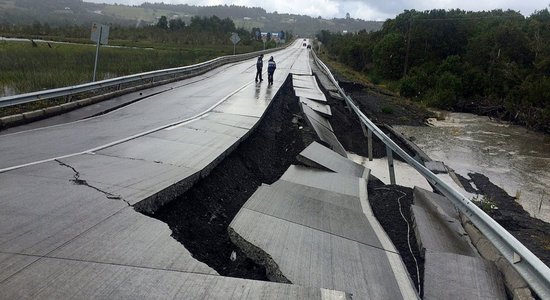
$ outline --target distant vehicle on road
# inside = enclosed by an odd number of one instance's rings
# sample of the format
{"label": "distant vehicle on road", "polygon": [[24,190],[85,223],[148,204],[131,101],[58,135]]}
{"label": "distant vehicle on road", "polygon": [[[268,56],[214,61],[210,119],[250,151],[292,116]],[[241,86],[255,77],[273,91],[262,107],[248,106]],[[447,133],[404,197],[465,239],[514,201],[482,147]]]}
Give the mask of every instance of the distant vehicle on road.
{"label": "distant vehicle on road", "polygon": [[307,49],[311,49],[311,45],[307,45]]}
{"label": "distant vehicle on road", "polygon": [[303,43],[303,45],[305,48],[307,44],[305,43]]}

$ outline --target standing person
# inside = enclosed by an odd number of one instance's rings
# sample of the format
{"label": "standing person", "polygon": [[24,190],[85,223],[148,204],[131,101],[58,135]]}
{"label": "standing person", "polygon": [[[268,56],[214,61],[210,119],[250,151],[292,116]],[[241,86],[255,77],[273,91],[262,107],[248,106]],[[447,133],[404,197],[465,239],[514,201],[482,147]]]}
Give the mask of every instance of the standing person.
{"label": "standing person", "polygon": [[276,68],[276,64],[274,60],[273,56],[271,56],[268,62],[268,70],[267,68],[268,74],[268,84],[273,84],[273,75]]}
{"label": "standing person", "polygon": [[258,82],[258,78],[260,82],[263,81],[262,77],[263,59],[263,54],[261,54],[258,58],[256,65],[257,69],[256,77],[255,78],[255,82]]}

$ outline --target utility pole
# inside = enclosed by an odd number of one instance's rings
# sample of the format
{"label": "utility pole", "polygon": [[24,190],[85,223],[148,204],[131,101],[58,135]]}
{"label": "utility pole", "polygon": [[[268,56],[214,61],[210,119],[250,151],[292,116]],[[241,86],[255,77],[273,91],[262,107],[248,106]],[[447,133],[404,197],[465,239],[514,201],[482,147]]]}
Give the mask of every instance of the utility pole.
{"label": "utility pole", "polygon": [[409,59],[410,49],[411,32],[412,24],[412,16],[409,20],[407,36],[406,48],[406,52],[404,66],[403,77],[405,77],[407,75]]}

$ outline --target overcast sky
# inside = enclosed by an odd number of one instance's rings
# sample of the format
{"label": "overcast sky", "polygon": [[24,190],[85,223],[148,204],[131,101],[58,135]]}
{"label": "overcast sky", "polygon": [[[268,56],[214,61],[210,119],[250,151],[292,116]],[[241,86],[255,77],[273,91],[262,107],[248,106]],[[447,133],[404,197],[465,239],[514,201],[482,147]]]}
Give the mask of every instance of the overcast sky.
{"label": "overcast sky", "polygon": [[[520,12],[524,15],[528,16],[536,10],[542,10],[550,5],[550,0],[364,0],[360,1],[354,0],[300,0],[296,1],[282,0],[262,1],[254,0],[154,0],[148,2],[163,2],[169,4],[184,4],[205,6],[231,4],[253,7],[261,7],[270,12],[289,13],[307,15],[315,17],[320,16],[324,18],[343,18],[349,12],[352,18],[359,18],[367,20],[378,20],[382,21],[388,18],[392,18],[406,9],[413,9],[421,11],[437,8],[442,9],[448,9],[459,8],[465,10],[476,11],[498,9],[511,9]],[[87,2],[106,3],[115,3],[133,5],[140,5],[145,0],[83,0]]]}

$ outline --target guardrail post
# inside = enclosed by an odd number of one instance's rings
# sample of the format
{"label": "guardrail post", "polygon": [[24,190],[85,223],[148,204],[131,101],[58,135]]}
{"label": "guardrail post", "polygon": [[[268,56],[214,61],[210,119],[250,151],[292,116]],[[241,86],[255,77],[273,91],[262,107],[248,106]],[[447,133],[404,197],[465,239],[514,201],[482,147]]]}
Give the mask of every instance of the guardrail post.
{"label": "guardrail post", "polygon": [[372,136],[372,132],[369,128],[368,130],[366,126],[360,119],[359,121],[361,125],[362,130],[365,137],[367,137],[367,141],[368,155],[369,161],[373,161],[373,151]]}
{"label": "guardrail post", "polygon": [[367,132],[368,151],[368,155],[369,161],[373,161],[373,145],[372,132],[369,128]]}
{"label": "guardrail post", "polygon": [[368,134],[367,135],[367,130],[365,125],[361,120],[360,118],[359,120],[363,133],[366,138]]}
{"label": "guardrail post", "polygon": [[388,161],[389,172],[390,180],[390,184],[394,185],[396,184],[394,167],[393,158],[393,153],[390,147],[388,146],[386,146],[387,157]]}

